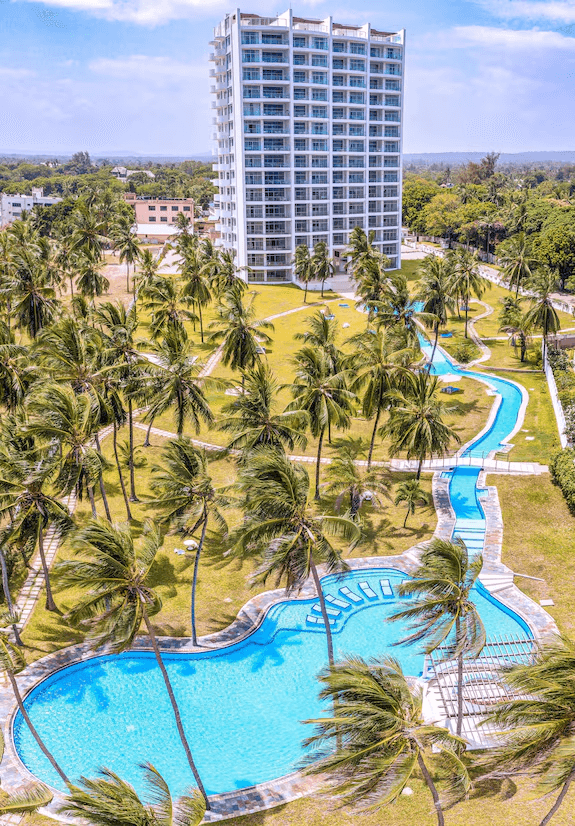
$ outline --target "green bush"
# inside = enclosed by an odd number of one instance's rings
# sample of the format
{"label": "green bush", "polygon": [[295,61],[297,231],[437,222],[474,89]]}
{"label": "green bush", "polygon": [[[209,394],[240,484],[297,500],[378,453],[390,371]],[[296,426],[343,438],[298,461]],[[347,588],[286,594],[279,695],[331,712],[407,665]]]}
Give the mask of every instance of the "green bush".
{"label": "green bush", "polygon": [[575,450],[572,448],[567,448],[560,451],[553,456],[550,463],[550,469],[552,481],[559,486],[562,492],[571,513],[575,515]]}

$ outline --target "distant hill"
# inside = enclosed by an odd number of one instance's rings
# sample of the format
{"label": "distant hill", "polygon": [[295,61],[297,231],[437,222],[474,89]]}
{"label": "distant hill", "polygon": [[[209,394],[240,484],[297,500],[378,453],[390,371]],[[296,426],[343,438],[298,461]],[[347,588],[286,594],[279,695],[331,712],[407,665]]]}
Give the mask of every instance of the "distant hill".
{"label": "distant hill", "polygon": [[[120,165],[141,164],[146,162],[159,163],[176,163],[188,160],[195,160],[203,162],[211,162],[215,160],[211,153],[204,153],[173,156],[169,155],[142,155],[128,150],[124,151],[119,150],[112,152],[104,152],[90,153],[91,159],[96,162],[106,159],[112,163]],[[54,160],[65,162],[71,159],[73,153],[49,154],[0,152],[0,161],[25,162],[39,163]]]}
{"label": "distant hill", "polygon": [[[454,166],[464,164],[470,161],[478,162],[489,153],[485,152],[452,152],[430,153],[405,153],[403,157],[405,165],[414,164],[425,165],[440,164]],[[499,164],[525,164],[550,163],[575,163],[575,151],[538,151],[515,153],[500,153]]]}

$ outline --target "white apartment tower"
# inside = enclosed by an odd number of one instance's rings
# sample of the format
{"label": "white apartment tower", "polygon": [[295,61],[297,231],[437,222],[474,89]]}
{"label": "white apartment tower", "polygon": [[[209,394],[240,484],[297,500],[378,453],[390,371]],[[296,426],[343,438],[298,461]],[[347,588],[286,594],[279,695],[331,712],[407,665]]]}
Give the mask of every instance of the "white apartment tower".
{"label": "white apartment tower", "polygon": [[402,133],[404,34],[377,31],[368,24],[360,27],[295,17],[290,10],[274,18],[234,11],[215,28],[211,69],[215,133],[219,195],[217,200],[222,246],[236,250],[239,267],[249,267],[249,281],[280,282],[293,280],[292,260],[296,246],[325,241],[337,264],[342,258],[351,230],[358,225],[375,234],[375,245],[390,259],[392,268],[400,267]]}

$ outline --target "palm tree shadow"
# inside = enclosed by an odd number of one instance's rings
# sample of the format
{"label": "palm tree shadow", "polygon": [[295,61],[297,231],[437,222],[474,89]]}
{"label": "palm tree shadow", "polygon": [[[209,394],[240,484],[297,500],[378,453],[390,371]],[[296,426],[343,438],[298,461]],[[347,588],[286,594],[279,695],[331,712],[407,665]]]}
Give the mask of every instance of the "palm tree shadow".
{"label": "palm tree shadow", "polygon": [[497,798],[503,801],[513,798],[518,793],[518,788],[514,781],[510,777],[500,778],[483,778],[479,777],[473,781],[473,789],[470,795],[470,800],[485,798]]}
{"label": "palm tree shadow", "polygon": [[41,623],[36,628],[34,635],[38,642],[36,645],[26,644],[26,648],[32,651],[38,651],[51,653],[64,647],[84,642],[84,633],[78,629],[73,627],[59,616],[54,614],[53,617],[54,621]]}

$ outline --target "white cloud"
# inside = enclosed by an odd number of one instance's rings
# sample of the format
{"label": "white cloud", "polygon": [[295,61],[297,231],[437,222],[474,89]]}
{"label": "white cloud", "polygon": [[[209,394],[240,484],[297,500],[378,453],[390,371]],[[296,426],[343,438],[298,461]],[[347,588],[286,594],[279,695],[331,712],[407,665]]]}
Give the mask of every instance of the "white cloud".
{"label": "white cloud", "polygon": [[82,11],[112,21],[128,22],[151,27],[176,19],[190,18],[200,13],[212,14],[218,10],[227,11],[230,5],[224,0],[26,0],[26,2],[42,3],[48,5],[74,11]]}
{"label": "white cloud", "polygon": [[0,66],[0,84],[4,77],[11,82],[3,83],[2,106],[0,110],[1,151],[21,151],[41,149],[57,153],[86,149],[90,152],[119,149],[145,153],[193,155],[209,148],[211,115],[207,64],[194,64],[154,55],[129,55],[115,60],[104,58],[95,60],[87,66],[75,66],[73,72],[63,78]]}
{"label": "white cloud", "polygon": [[445,43],[448,39],[452,47],[467,48],[471,46],[478,46],[493,49],[512,49],[517,51],[548,50],[556,50],[575,51],[575,39],[554,31],[543,31],[532,29],[522,29],[518,30],[481,26],[461,26],[454,28],[441,39]]}
{"label": "white cloud", "polygon": [[531,21],[544,20],[558,22],[571,23],[575,22],[575,0],[476,0],[480,5],[496,17],[502,19],[526,19]]}

